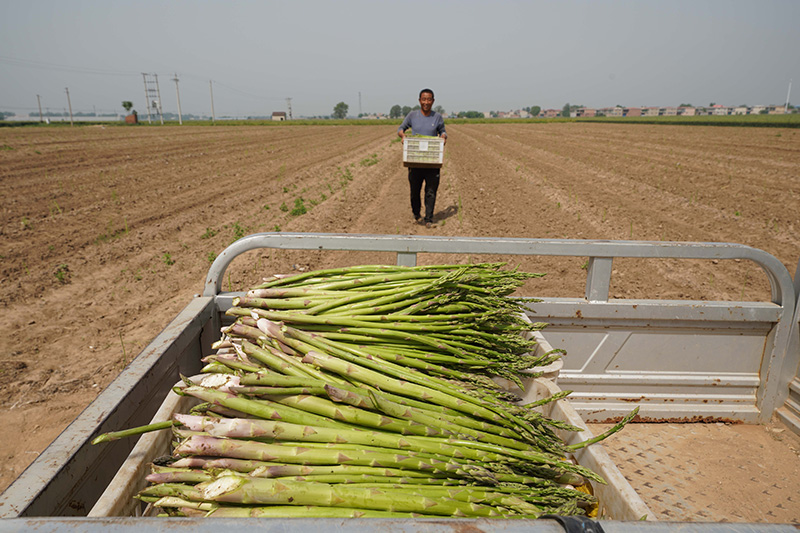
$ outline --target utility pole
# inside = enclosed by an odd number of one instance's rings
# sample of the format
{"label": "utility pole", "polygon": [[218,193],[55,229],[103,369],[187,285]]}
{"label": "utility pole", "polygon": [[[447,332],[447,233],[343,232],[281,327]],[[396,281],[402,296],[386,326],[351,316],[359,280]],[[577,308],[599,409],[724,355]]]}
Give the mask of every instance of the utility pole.
{"label": "utility pole", "polygon": [[153,74],[155,81],[157,97],[157,102],[158,104],[157,109],[159,113],[160,121],[161,125],[165,124],[164,123],[163,116],[163,110],[162,101],[160,95],[160,90],[158,82],[157,74]]}
{"label": "utility pole", "polygon": [[[161,125],[164,124],[161,98],[160,94],[160,90],[158,82],[157,74],[142,73],[145,87],[146,104],[148,111],[148,123],[151,123],[151,118],[150,107],[154,108],[159,117]],[[152,80],[148,78],[152,76]]]}
{"label": "utility pole", "polygon": [[44,122],[43,121],[43,117],[41,105],[40,95],[37,94],[37,99],[39,111],[40,119],[40,123]]}
{"label": "utility pole", "polygon": [[361,94],[360,90],[358,94],[359,108],[359,118],[360,118],[362,114],[361,98]]}
{"label": "utility pole", "polygon": [[179,80],[177,76],[177,73],[175,73],[175,77],[173,79],[174,83],[175,81],[176,89],[177,101],[179,117],[179,125],[182,125],[182,115],[180,99],[178,84]]}
{"label": "utility pole", "polygon": [[292,113],[291,102],[292,98],[286,98],[288,110],[288,119],[291,120],[292,120]]}
{"label": "utility pole", "polygon": [[70,123],[72,127],[74,125],[73,120],[73,115],[72,110],[70,97],[68,88],[65,88],[66,93],[68,102],[70,117]]}
{"label": "utility pole", "polygon": [[209,80],[210,91],[211,97],[211,102],[212,120],[212,124],[215,123],[214,98],[213,100],[213,87],[212,80]]}
{"label": "utility pole", "polygon": [[784,113],[788,113],[788,107],[790,99],[792,80],[790,79],[785,106]]}
{"label": "utility pole", "polygon": [[143,78],[145,91],[146,101],[146,106],[148,114],[148,124],[152,124],[150,108],[150,102],[148,85],[147,78],[147,74],[142,72]]}

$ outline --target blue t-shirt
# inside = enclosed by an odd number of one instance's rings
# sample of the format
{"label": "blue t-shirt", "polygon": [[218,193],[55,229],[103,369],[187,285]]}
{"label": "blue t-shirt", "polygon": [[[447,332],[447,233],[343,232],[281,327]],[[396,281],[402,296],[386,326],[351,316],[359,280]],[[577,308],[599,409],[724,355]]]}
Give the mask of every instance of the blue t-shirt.
{"label": "blue t-shirt", "polygon": [[412,110],[405,118],[397,132],[402,132],[411,127],[412,134],[432,136],[438,136],[442,134],[446,134],[443,117],[438,113],[432,110],[430,115],[426,116],[419,110]]}

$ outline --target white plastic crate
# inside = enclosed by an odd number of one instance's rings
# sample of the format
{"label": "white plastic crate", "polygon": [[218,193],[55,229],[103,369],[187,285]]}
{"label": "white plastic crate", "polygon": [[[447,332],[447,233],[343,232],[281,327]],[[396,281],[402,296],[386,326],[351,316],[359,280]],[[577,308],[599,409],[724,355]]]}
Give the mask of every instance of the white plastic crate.
{"label": "white plastic crate", "polygon": [[443,163],[444,145],[444,139],[436,137],[418,136],[409,135],[404,138],[403,155],[403,163],[405,167],[420,168],[441,168]]}

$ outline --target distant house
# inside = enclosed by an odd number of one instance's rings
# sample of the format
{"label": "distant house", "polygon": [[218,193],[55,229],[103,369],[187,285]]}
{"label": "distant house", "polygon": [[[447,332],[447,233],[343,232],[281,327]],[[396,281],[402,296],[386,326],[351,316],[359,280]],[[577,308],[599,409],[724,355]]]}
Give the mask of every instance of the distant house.
{"label": "distant house", "polygon": [[561,112],[561,110],[552,109],[548,109],[539,114],[541,115],[539,116],[546,118],[554,118],[559,116]]}
{"label": "distant house", "polygon": [[624,108],[617,106],[615,107],[610,109],[610,111],[605,115],[607,116],[616,117],[620,117],[624,116]]}
{"label": "distant house", "polygon": [[772,115],[775,114],[784,114],[785,110],[784,106],[779,106],[771,105],[767,107],[768,111],[768,114]]}
{"label": "distant house", "polygon": [[278,111],[272,113],[272,120],[275,121],[284,121],[288,118],[286,112]]}
{"label": "distant house", "polygon": [[676,107],[665,107],[660,109],[659,114],[662,116],[677,116],[678,112],[678,108]]}
{"label": "distant house", "polygon": [[578,108],[576,111],[576,117],[595,117],[597,114],[597,110],[590,108]]}
{"label": "distant house", "polygon": [[714,104],[716,105],[711,106],[712,113],[711,114],[719,116],[723,116],[728,115],[730,114],[730,110],[728,107],[718,104]]}
{"label": "distant house", "polygon": [[684,107],[679,107],[677,113],[680,116],[695,116],[696,114],[696,108],[687,106],[682,106]]}
{"label": "distant house", "polygon": [[626,117],[635,117],[642,116],[643,112],[643,108],[633,107],[627,108],[622,108],[622,112],[621,116]]}
{"label": "distant house", "polygon": [[761,112],[767,109],[767,106],[761,105],[754,105],[756,106],[752,106],[750,110],[750,114],[761,114]]}

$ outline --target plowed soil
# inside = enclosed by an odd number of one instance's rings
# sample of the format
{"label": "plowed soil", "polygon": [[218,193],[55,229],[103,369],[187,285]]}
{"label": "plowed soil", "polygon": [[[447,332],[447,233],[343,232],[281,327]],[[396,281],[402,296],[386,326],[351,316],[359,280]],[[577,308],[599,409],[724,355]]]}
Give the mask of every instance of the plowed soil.
{"label": "plowed soil", "polygon": [[[82,127],[0,128],[0,384],[4,438],[0,440],[0,490],[4,489],[202,288],[211,260],[238,237],[255,232],[276,231],[460,236],[737,242],[768,251],[794,273],[800,252],[800,132],[792,129],[582,124],[544,124],[451,125],[433,229],[414,224],[410,211],[406,175],[394,126],[166,127]],[[623,260],[614,262],[612,297],[713,300],[770,300],[768,281],[758,266],[744,262]],[[271,273],[393,260],[373,254],[333,254],[276,251],[247,253],[229,269],[225,289],[242,290]],[[524,291],[531,296],[583,296],[586,258],[513,258],[523,269],[549,273]],[[426,264],[462,261],[467,257],[421,255]],[[771,450],[758,450],[769,463]]]}

